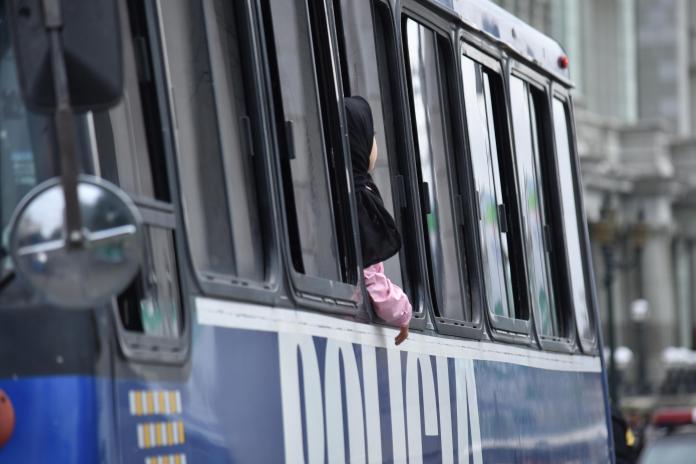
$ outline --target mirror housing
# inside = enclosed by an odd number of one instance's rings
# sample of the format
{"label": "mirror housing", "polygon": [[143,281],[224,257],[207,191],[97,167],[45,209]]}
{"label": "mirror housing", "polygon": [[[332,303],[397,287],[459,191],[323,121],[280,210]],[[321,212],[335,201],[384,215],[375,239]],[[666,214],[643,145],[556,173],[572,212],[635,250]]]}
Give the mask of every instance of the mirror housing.
{"label": "mirror housing", "polygon": [[9,228],[9,248],[17,275],[25,281],[50,304],[71,309],[91,308],[106,303],[115,295],[123,291],[138,272],[143,251],[142,222],[137,209],[129,197],[114,185],[97,177],[80,175],[77,182],[78,203],[82,219],[82,231],[83,241],[80,247],[71,249],[67,234],[64,193],[60,178],[50,179],[33,189],[16,209]]}
{"label": "mirror housing", "polygon": [[[76,112],[95,111],[111,107],[121,99],[123,88],[122,44],[120,30],[118,5],[115,0],[55,0],[60,5],[61,40],[64,53],[66,74],[72,107]],[[31,111],[50,112],[56,110],[57,100],[55,95],[51,48],[51,38],[45,22],[47,15],[45,10],[52,2],[44,0],[9,0],[8,13],[22,94],[26,105]]]}

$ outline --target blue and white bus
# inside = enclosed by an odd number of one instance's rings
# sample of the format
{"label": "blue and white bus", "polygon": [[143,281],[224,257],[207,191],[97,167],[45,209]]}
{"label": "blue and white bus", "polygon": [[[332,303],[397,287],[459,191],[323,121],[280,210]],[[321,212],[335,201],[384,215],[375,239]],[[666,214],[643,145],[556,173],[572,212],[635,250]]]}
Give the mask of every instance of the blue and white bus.
{"label": "blue and white bus", "polygon": [[[139,268],[124,290],[93,306],[68,302],[77,283],[68,274],[50,274],[51,255],[32,247],[16,252],[15,230],[28,213],[36,223],[62,219],[69,195],[31,216],[31,193],[61,173],[62,128],[48,115],[27,110],[18,73],[20,44],[11,40],[10,10],[27,19],[36,0],[0,0],[0,294],[0,463],[378,463],[613,463],[610,419],[574,129],[569,62],[559,44],[485,0],[112,0],[118,13],[124,93],[116,105],[74,113],[75,144],[80,174],[117,192],[137,213]],[[403,235],[403,249],[385,264],[387,274],[407,292],[415,310],[409,339],[396,348],[395,330],[376,319],[364,289],[342,97],[362,94],[372,105],[380,156],[374,177]],[[79,274],[78,252],[67,250],[59,261]],[[83,287],[92,287],[96,274],[83,273]]]}

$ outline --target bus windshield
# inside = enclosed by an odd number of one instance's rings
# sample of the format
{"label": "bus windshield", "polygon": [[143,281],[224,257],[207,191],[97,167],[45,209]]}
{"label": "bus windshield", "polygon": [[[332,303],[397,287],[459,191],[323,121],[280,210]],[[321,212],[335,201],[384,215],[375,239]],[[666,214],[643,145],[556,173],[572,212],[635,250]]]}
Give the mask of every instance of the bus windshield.
{"label": "bus windshield", "polygon": [[26,194],[40,182],[55,175],[54,157],[52,153],[52,143],[51,118],[33,114],[26,110],[21,97],[14,56],[10,42],[8,26],[5,16],[5,2],[0,0],[0,234],[0,278],[10,266],[7,256],[7,226],[17,205]]}

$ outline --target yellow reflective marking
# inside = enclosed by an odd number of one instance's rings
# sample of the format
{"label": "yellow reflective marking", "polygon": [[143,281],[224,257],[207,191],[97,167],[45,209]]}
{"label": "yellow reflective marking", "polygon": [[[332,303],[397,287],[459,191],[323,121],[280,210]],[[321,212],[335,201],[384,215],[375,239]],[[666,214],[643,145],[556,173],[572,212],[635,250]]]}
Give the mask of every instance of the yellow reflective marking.
{"label": "yellow reflective marking", "polygon": [[170,422],[166,424],[167,428],[167,443],[171,445],[172,444],[174,444],[173,433],[173,424]]}
{"label": "yellow reflective marking", "polygon": [[179,434],[179,444],[181,444],[185,443],[185,439],[184,430],[183,421],[178,421],[177,423]]}
{"label": "yellow reflective marking", "polygon": [[176,398],[176,392],[174,391],[169,391],[168,393],[170,401],[170,409],[171,413],[176,414],[178,414],[178,410]]}
{"label": "yellow reflective marking", "polygon": [[181,455],[175,455],[174,462],[174,464],[181,464]]}
{"label": "yellow reflective marking", "polygon": [[147,401],[147,413],[149,414],[153,414],[154,412],[154,403],[153,392],[151,391],[147,391],[146,395]]}
{"label": "yellow reflective marking", "polygon": [[142,392],[136,390],[135,395],[135,401],[136,415],[138,416],[142,415],[143,411],[142,410],[142,405],[141,396]]}
{"label": "yellow reflective marking", "polygon": [[162,431],[160,425],[161,424],[154,424],[155,429],[156,441],[157,446],[161,446],[165,443],[163,443]]}
{"label": "yellow reflective marking", "polygon": [[159,413],[166,413],[165,406],[165,392],[163,391],[159,391],[158,393]]}
{"label": "yellow reflective marking", "polygon": [[147,423],[143,425],[143,436],[144,448],[148,448],[151,447],[150,439],[150,435],[149,424],[148,425]]}

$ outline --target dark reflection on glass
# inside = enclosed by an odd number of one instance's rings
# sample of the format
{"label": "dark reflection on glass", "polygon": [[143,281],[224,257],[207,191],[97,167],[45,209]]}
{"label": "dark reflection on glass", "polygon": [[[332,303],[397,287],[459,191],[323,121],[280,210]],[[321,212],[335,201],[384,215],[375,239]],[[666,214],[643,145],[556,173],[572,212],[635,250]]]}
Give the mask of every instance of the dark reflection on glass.
{"label": "dark reflection on glass", "polygon": [[288,139],[294,142],[294,158],[290,162],[299,237],[305,274],[333,280],[340,280],[337,241],[324,145],[320,110],[312,49],[311,33],[306,2],[299,0],[270,2],[272,16],[275,45],[285,121],[290,121]]}
{"label": "dark reflection on glass", "polygon": [[539,157],[539,145],[535,122],[533,101],[527,84],[513,75],[510,82],[510,92],[513,128],[515,140],[517,177],[518,187],[523,223],[523,230],[531,301],[539,321],[541,333],[545,335],[558,335],[559,332],[555,301],[551,283],[551,272],[550,261],[544,239],[544,228],[545,224],[544,203],[542,188],[541,167]]}
{"label": "dark reflection on glass", "polygon": [[499,213],[499,207],[503,202],[503,197],[493,116],[489,74],[482,71],[482,66],[465,56],[461,56],[463,87],[471,156],[474,169],[475,184],[478,197],[480,214],[480,235],[481,233],[484,276],[488,308],[494,314],[514,318],[514,306],[512,295],[510,264],[507,235],[501,228]]}
{"label": "dark reflection on glass", "polygon": [[[391,175],[389,157],[389,150],[393,148],[388,145],[378,68],[373,22],[370,8],[366,8],[365,3],[352,0],[341,0],[341,6],[343,22],[343,32],[345,39],[345,48],[351,94],[360,95],[367,99],[372,109],[378,149],[378,158],[372,176],[379,189],[387,210],[394,216],[394,202],[392,194]],[[384,263],[385,273],[397,285],[402,286],[402,278],[399,253]]]}
{"label": "dark reflection on glass", "polygon": [[437,310],[441,316],[452,319],[469,320],[468,308],[462,291],[460,266],[456,240],[458,232],[453,216],[449,174],[453,170],[448,161],[447,132],[445,121],[445,109],[442,104],[443,92],[438,71],[438,51],[435,33],[409,19],[406,23],[408,55],[410,69],[413,112],[415,119],[417,148],[419,155],[421,180],[428,185],[426,193],[430,209],[426,216],[426,225]]}
{"label": "dark reflection on glass", "polygon": [[554,98],[553,107],[553,115],[555,131],[555,139],[557,160],[561,190],[563,217],[572,291],[573,302],[577,327],[581,337],[588,340],[593,339],[593,333],[589,318],[586,289],[584,277],[585,273],[580,242],[580,226],[576,209],[575,182],[572,165],[566,108],[562,101]]}

